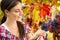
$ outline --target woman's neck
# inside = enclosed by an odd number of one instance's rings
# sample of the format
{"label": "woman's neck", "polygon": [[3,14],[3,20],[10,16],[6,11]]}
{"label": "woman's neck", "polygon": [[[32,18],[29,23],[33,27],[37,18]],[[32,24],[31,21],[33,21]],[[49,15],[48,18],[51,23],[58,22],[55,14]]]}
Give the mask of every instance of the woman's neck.
{"label": "woman's neck", "polygon": [[5,23],[4,23],[8,28],[11,33],[16,36],[19,37],[19,34],[17,24],[15,20],[11,20],[7,19]]}
{"label": "woman's neck", "polygon": [[17,20],[7,19],[5,23],[8,27],[13,27],[13,28],[17,27],[17,25],[16,21]]}

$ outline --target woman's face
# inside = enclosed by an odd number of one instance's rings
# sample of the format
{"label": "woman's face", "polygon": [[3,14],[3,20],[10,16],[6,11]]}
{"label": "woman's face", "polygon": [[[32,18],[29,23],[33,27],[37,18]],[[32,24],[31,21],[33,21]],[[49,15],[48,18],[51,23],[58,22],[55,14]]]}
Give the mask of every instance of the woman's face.
{"label": "woman's face", "polygon": [[19,1],[16,6],[14,6],[9,12],[8,10],[7,17],[8,18],[10,18],[12,20],[16,20],[17,22],[17,20],[22,18],[22,13],[23,15],[22,9],[22,5]]}

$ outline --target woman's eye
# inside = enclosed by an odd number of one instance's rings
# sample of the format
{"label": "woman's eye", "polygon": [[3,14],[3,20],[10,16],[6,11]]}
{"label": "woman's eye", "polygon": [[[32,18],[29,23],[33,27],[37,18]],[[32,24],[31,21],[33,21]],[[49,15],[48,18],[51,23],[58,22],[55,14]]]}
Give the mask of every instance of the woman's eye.
{"label": "woman's eye", "polygon": [[20,11],[15,11],[17,13]]}

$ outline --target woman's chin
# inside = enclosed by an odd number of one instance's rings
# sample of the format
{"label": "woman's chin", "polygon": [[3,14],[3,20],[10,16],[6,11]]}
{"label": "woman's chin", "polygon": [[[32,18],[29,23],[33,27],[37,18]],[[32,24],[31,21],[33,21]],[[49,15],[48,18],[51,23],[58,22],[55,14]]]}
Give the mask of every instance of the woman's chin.
{"label": "woman's chin", "polygon": [[17,19],[17,21],[21,21],[21,19]]}

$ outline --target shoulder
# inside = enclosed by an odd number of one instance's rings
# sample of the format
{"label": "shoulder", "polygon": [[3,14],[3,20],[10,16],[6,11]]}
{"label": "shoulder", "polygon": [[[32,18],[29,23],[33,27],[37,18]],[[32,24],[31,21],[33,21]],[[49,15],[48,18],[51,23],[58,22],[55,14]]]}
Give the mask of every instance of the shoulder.
{"label": "shoulder", "polygon": [[0,26],[0,33],[2,33],[5,29],[3,26]]}
{"label": "shoulder", "polygon": [[5,33],[6,30],[5,29],[3,26],[0,26],[0,34]]}
{"label": "shoulder", "polygon": [[9,31],[5,29],[4,26],[0,26],[0,37],[9,37],[9,35],[12,35],[8,32]]}
{"label": "shoulder", "polygon": [[6,31],[5,27],[0,25],[0,33]]}
{"label": "shoulder", "polygon": [[[13,37],[13,40],[16,39],[18,40],[19,38],[12,34],[6,29],[5,28],[4,26],[0,26],[0,38],[6,40],[4,39],[8,38],[6,39],[11,39],[12,40]],[[4,38],[2,38],[2,37],[3,37]]]}
{"label": "shoulder", "polygon": [[3,26],[0,26],[0,37],[3,36],[5,37],[5,30]]}
{"label": "shoulder", "polygon": [[11,38],[13,36],[8,30],[3,27],[5,26],[0,26],[0,37],[9,38]]}

